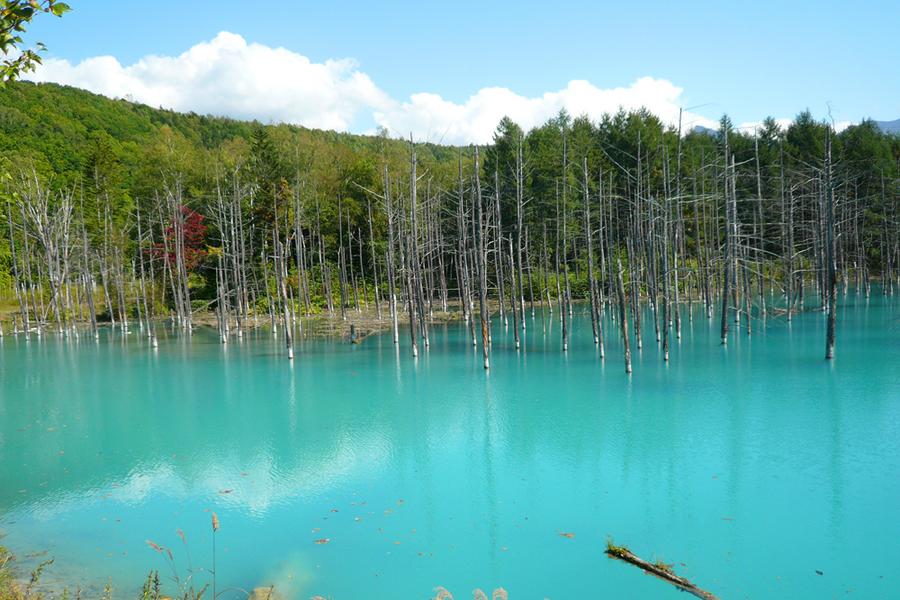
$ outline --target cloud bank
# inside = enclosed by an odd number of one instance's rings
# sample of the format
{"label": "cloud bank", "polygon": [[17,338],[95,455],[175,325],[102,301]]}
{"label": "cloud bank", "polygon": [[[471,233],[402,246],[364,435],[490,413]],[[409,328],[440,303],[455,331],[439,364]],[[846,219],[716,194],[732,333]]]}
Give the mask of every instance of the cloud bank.
{"label": "cloud bank", "polygon": [[[541,124],[564,108],[574,116],[586,114],[593,119],[618,110],[645,107],[669,124],[677,123],[679,106],[683,104],[683,90],[667,80],[643,77],[626,87],[600,88],[584,80],[572,80],[562,89],[530,98],[503,87],[482,88],[461,103],[449,101],[434,93],[417,93],[404,100],[393,99],[350,59],[328,60],[319,64],[296,52],[248,42],[240,35],[222,31],[211,41],[199,43],[177,56],[147,56],[125,67],[113,56],[92,57],[75,64],[63,59],[48,59],[28,78],[37,82],[53,82],[82,88],[113,98],[125,98],[152,106],[268,122],[283,122],[318,128],[360,132],[372,130],[372,124],[389,129],[392,135],[405,136],[411,133],[417,140],[458,144],[489,142],[499,120],[506,115],[527,129]],[[717,127],[714,121],[686,111],[683,118],[685,130],[697,125]]]}

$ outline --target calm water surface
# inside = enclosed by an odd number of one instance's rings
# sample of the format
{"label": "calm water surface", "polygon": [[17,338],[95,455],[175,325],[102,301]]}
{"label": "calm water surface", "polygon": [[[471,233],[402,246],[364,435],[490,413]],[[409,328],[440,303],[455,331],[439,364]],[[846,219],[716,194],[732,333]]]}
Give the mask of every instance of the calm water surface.
{"label": "calm water surface", "polygon": [[900,591],[900,300],[875,293],[869,301],[852,293],[841,300],[836,361],[824,362],[824,316],[818,311],[755,323],[752,337],[734,332],[726,349],[718,344],[717,323],[696,310],[664,365],[649,325],[631,377],[625,375],[612,321],[606,321],[607,357],[599,361],[586,315],[575,316],[569,353],[560,352],[559,322],[539,314],[529,321],[523,351],[514,351],[511,330],[495,324],[492,369],[487,375],[461,324],[434,329],[431,349],[412,360],[405,337],[397,350],[387,335],[368,338],[361,346],[321,340],[299,342],[293,366],[282,355],[281,341],[264,332],[221,346],[212,331],[163,336],[155,352],[140,335],[104,332],[102,340],[7,337],[0,342],[0,531],[25,568],[55,556],[45,580],[93,589],[111,579],[118,597],[130,597],[151,567],[170,577],[166,561],[145,540],[171,548],[179,574],[207,582],[212,564],[211,510],[222,524],[216,536],[218,588],[275,585],[290,598],[428,598],[438,584],[464,599],[476,588],[506,587],[512,598],[674,598],[676,589],[602,555],[608,535],[648,559],[660,558],[722,598],[898,598]]}

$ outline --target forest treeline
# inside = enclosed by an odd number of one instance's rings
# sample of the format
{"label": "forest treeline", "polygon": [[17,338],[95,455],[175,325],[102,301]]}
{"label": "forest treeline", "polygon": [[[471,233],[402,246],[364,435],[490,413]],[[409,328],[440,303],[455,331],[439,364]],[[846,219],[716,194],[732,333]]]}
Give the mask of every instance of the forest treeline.
{"label": "forest treeline", "polygon": [[[346,318],[365,308],[392,322],[396,341],[399,320],[408,321],[413,352],[427,340],[433,312],[458,306],[488,366],[492,314],[524,331],[526,312],[545,304],[562,319],[563,348],[567,345],[566,316],[577,299],[590,303],[595,341],[602,347],[604,314],[614,321],[621,339],[641,344],[641,328],[652,329],[667,352],[669,335],[680,335],[680,304],[703,302],[709,316],[720,316],[723,344],[735,322],[750,331],[752,319],[776,312],[789,318],[812,292],[829,315],[830,354],[837,289],[853,285],[866,294],[877,277],[892,291],[899,257],[900,141],[868,120],[839,132],[803,111],[785,130],[768,118],[757,131],[737,130],[726,115],[715,132],[666,125],[647,111],[617,112],[596,121],[563,113],[528,132],[503,118],[489,146],[460,148],[402,140],[387,133],[365,136],[178,113],[50,84],[12,83],[0,91],[0,171],[5,227],[0,227],[0,293],[13,307],[2,318],[7,331],[66,330],[80,323],[139,323],[153,339],[151,320],[164,315],[189,328],[197,311],[213,310],[224,341],[261,316],[290,335],[306,316],[325,313]],[[641,302],[652,308],[653,323],[641,323]],[[772,289],[780,300],[770,307]]]}

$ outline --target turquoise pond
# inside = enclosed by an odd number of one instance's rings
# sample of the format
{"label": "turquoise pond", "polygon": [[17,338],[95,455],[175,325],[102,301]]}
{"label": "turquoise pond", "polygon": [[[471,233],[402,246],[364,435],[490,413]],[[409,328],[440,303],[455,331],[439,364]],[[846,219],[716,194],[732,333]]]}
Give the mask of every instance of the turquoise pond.
{"label": "turquoise pond", "polygon": [[262,330],[223,346],[209,328],[184,337],[162,326],[157,351],[139,334],[105,330],[100,339],[6,336],[0,343],[0,543],[14,551],[23,570],[53,556],[43,582],[95,591],[111,579],[115,598],[132,598],[150,569],[158,569],[172,592],[168,562],[146,540],[171,548],[177,570],[201,584],[212,580],[212,510],[222,523],[215,536],[218,591],[274,584],[287,597],[427,599],[441,585],[458,599],[503,586],[513,600],[532,598],[680,598],[678,590],[602,553],[608,536],[646,559],[674,563],[676,571],[722,598],[900,598],[900,296],[885,297],[875,288],[870,299],[851,293],[841,297],[836,360],[823,361],[825,318],[813,309],[787,323],[782,316],[753,321],[753,336],[733,330],[727,348],[719,345],[718,324],[696,305],[666,365],[645,322],[643,351],[634,351],[634,374],[626,377],[613,321],[605,320],[607,358],[599,360],[584,306],[574,318],[569,352],[561,352],[559,321],[539,312],[528,320],[524,349],[515,351],[511,331],[495,320],[491,371],[487,374],[461,323],[433,328],[431,348],[413,360],[405,336],[397,349],[388,335],[372,336],[356,347],[339,341],[299,340],[293,365],[284,358],[281,340]]}

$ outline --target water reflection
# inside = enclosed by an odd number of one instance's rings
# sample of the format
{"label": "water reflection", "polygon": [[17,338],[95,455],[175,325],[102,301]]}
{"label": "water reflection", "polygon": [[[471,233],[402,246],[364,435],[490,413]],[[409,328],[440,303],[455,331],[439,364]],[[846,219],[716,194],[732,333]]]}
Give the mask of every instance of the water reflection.
{"label": "water reflection", "polygon": [[[4,543],[22,551],[49,549],[71,578],[112,574],[137,581],[156,557],[143,546],[147,537],[169,545],[178,526],[197,544],[195,560],[206,561],[208,510],[216,510],[223,521],[223,576],[245,588],[275,577],[298,595],[422,597],[438,584],[460,591],[502,585],[513,592],[575,597],[599,574],[612,591],[629,594],[660,590],[599,558],[607,534],[689,565],[691,576],[713,581],[719,595],[818,597],[832,589],[811,587],[798,575],[776,587],[752,578],[760,569],[785,568],[802,552],[877,597],[877,568],[900,560],[900,551],[888,550],[873,565],[858,564],[846,549],[900,535],[890,511],[900,493],[894,473],[900,469],[900,383],[882,366],[897,358],[896,304],[879,296],[855,305],[851,295],[843,308],[839,356],[832,366],[821,362],[822,318],[818,313],[799,315],[790,326],[772,315],[749,338],[734,330],[725,349],[718,344],[717,324],[698,303],[666,365],[649,330],[631,378],[624,375],[616,322],[604,317],[606,359],[599,359],[587,313],[572,318],[570,350],[562,354],[558,314],[539,313],[546,335],[533,319],[518,353],[511,332],[496,319],[490,372],[486,374],[465,324],[432,328],[432,347],[411,358],[407,338],[394,346],[389,335],[367,339],[361,346],[299,339],[295,361],[285,361],[279,340],[265,332],[252,332],[223,346],[213,332],[200,330],[189,338],[162,327],[157,350],[143,334],[105,331],[100,342],[84,337],[13,337],[0,344],[0,528],[9,535]],[[311,543],[317,537],[332,540],[322,548]],[[560,531],[577,532],[573,540],[559,538]]]}

